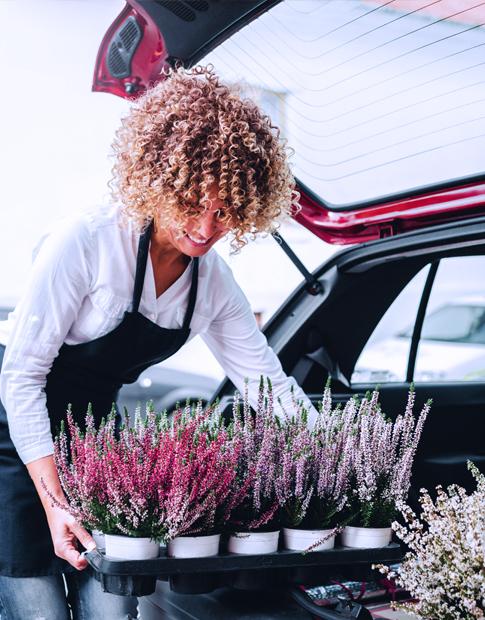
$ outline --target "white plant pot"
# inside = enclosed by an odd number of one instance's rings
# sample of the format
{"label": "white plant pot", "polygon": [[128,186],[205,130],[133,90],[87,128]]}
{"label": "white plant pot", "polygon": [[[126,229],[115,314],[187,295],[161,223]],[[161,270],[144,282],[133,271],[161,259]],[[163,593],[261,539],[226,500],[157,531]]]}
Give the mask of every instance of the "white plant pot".
{"label": "white plant pot", "polygon": [[278,548],[279,530],[278,531],[266,532],[240,532],[230,536],[228,543],[228,551],[232,553],[245,554],[263,554],[276,552]]}
{"label": "white plant pot", "polygon": [[183,558],[206,557],[217,555],[219,551],[220,534],[197,536],[182,536],[176,537],[168,543],[168,555],[171,557]]}
{"label": "white plant pot", "polygon": [[359,548],[378,548],[386,546],[391,542],[392,536],[392,531],[391,527],[379,528],[373,528],[346,526],[342,533],[342,545],[346,547]]}
{"label": "white plant pot", "polygon": [[320,540],[323,540],[319,545],[312,549],[312,551],[320,551],[333,548],[335,543],[335,533],[333,529],[310,530],[287,528],[283,528],[283,536],[285,549],[297,551],[304,551]]}
{"label": "white plant pot", "polygon": [[160,548],[160,543],[149,538],[141,538],[118,535],[105,534],[105,550],[106,556],[122,559],[131,560],[151,559],[159,556]]}
{"label": "white plant pot", "polygon": [[96,544],[97,549],[102,550],[104,551],[105,547],[105,536],[103,532],[96,530],[92,530],[91,534]]}

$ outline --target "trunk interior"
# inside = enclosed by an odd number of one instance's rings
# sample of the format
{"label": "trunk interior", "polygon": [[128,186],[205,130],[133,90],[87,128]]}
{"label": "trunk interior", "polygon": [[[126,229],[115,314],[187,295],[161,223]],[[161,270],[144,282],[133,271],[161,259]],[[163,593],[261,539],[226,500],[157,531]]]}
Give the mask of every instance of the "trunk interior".
{"label": "trunk interior", "polygon": [[[485,218],[476,218],[460,225],[450,224],[365,244],[341,251],[315,272],[323,290],[321,294],[310,295],[302,284],[264,329],[269,342],[279,356],[285,371],[293,376],[315,403],[320,399],[328,376],[332,377],[332,388],[335,401],[342,402],[355,394],[362,394],[377,387],[375,382],[351,383],[351,377],[360,354],[385,312],[410,281],[427,265],[434,264],[435,268],[443,258],[469,256],[477,257],[485,255]],[[470,458],[482,469],[485,463],[485,382],[481,381],[415,381],[417,415],[425,401],[432,397],[433,403],[424,430],[415,464],[413,480],[413,494],[423,486],[430,489],[439,484],[458,483],[469,489],[473,488],[473,482],[465,464]],[[392,419],[404,411],[413,370],[408,363],[406,380],[380,383],[379,388],[383,409]],[[409,307],[409,323],[417,322],[420,310],[424,312],[427,299],[426,286],[416,307]],[[219,393],[230,401],[232,385],[226,381]]]}

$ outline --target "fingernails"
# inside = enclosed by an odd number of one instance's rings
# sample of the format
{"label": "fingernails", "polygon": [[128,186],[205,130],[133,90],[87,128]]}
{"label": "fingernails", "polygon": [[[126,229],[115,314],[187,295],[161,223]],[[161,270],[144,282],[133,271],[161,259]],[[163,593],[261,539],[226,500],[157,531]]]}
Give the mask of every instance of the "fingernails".
{"label": "fingernails", "polygon": [[89,544],[86,549],[88,553],[96,549],[96,543],[93,542]]}

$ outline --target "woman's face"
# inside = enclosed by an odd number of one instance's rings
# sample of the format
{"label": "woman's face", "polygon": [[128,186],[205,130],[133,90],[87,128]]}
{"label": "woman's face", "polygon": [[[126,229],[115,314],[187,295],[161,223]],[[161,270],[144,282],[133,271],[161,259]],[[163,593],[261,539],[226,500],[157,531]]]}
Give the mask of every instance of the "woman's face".
{"label": "woman's face", "polygon": [[212,203],[210,208],[187,220],[183,229],[182,234],[174,227],[168,229],[169,239],[170,243],[182,253],[188,256],[195,257],[201,256],[208,252],[211,247],[229,231],[227,225],[219,220],[220,213],[226,208],[224,202],[218,198],[217,186],[213,186],[208,193]]}

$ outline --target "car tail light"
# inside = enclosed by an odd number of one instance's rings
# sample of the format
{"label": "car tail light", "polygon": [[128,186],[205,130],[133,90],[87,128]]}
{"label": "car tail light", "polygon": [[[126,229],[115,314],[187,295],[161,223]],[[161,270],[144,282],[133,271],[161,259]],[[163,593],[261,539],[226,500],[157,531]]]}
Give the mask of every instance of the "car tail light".
{"label": "car tail light", "polygon": [[132,98],[160,79],[161,70],[166,63],[168,55],[163,38],[158,28],[147,14],[134,0],[130,0],[105,34],[97,55],[92,90],[100,92],[107,92],[125,98]]}

